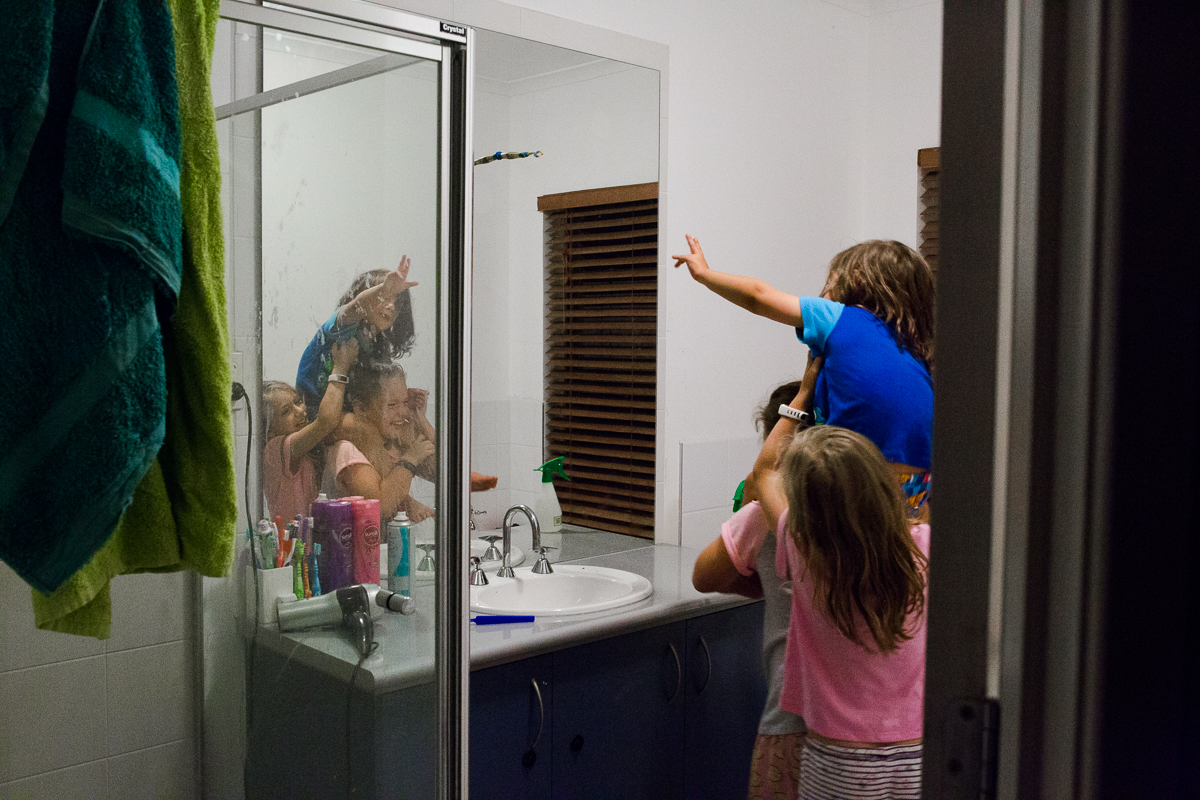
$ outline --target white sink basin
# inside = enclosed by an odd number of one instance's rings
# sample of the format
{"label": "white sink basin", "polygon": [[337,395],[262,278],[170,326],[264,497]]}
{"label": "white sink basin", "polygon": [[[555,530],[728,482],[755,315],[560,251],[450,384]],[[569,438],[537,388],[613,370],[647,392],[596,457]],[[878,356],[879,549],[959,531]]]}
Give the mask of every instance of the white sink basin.
{"label": "white sink basin", "polygon": [[470,607],[472,611],[487,614],[510,614],[544,616],[561,616],[590,613],[615,608],[640,601],[653,593],[650,580],[631,572],[595,566],[557,564],[550,575],[535,575],[530,567],[516,570],[514,578],[500,578],[488,570],[489,585],[470,588]]}

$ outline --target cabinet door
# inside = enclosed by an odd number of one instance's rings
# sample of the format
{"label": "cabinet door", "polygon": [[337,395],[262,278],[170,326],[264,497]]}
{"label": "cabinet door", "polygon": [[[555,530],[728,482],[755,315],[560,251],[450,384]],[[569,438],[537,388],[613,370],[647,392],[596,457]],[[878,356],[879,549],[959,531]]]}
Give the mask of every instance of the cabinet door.
{"label": "cabinet door", "polygon": [[649,798],[659,800],[682,797],[682,760],[684,696],[684,624],[679,622],[553,653],[554,687],[553,794],[555,798]]}
{"label": "cabinet door", "polygon": [[685,765],[685,796],[688,800],[745,797],[748,785],[750,760],[760,718],[766,698],[766,686],[761,663],[763,604],[756,603],[686,621],[687,651]]}
{"label": "cabinet door", "polygon": [[546,655],[473,672],[470,679],[469,778],[469,794],[472,799],[496,798],[502,800],[548,799],[551,795],[552,690],[552,656]]}

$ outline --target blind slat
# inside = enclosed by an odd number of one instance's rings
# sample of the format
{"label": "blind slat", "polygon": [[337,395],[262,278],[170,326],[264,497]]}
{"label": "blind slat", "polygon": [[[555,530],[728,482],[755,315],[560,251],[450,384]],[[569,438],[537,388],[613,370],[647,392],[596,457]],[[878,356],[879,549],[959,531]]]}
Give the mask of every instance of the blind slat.
{"label": "blind slat", "polygon": [[547,450],[551,456],[565,455],[572,482],[557,487],[566,521],[618,532],[652,536],[655,476],[658,245],[657,185],[651,195],[646,187],[632,189],[648,194],[631,202],[606,204],[556,211],[551,206],[585,196],[577,193],[539,198],[539,209],[546,212],[544,247],[547,285],[545,337],[546,417]]}

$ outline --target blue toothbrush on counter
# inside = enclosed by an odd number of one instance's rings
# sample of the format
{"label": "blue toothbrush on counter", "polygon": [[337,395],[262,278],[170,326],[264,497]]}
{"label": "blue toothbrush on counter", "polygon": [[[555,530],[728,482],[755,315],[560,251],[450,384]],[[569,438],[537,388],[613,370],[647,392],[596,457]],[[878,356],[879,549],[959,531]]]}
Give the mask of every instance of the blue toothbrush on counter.
{"label": "blue toothbrush on counter", "polygon": [[480,625],[490,625],[516,623],[525,623],[534,622],[535,617],[531,615],[495,615],[485,616],[481,615],[471,618],[470,622]]}

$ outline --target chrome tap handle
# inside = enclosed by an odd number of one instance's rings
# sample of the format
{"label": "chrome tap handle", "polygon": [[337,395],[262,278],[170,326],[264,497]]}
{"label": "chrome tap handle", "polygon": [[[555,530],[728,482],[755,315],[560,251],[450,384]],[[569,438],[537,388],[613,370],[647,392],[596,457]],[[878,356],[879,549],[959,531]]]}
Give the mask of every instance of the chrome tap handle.
{"label": "chrome tap handle", "polygon": [[471,565],[470,582],[470,586],[484,586],[488,585],[488,580],[484,571],[483,571],[479,557],[472,556],[470,560]]}

